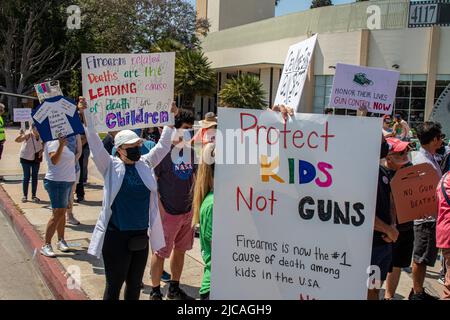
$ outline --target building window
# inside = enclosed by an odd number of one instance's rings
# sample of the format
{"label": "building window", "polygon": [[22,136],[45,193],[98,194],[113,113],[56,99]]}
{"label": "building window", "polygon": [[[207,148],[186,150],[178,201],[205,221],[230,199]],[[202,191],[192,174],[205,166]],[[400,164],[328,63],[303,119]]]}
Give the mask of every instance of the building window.
{"label": "building window", "polygon": [[324,114],[324,109],[328,107],[330,99],[333,82],[334,76],[332,75],[321,75],[319,76],[315,76],[315,93],[314,98],[313,113]]}
{"label": "building window", "polygon": [[435,93],[434,104],[435,104],[437,100],[445,89],[450,83],[450,75],[437,75],[436,86]]}
{"label": "building window", "polygon": [[404,119],[408,121],[411,127],[416,127],[419,123],[424,122],[427,78],[427,75],[401,75],[398,84],[394,109],[394,113],[400,113],[403,115]]}

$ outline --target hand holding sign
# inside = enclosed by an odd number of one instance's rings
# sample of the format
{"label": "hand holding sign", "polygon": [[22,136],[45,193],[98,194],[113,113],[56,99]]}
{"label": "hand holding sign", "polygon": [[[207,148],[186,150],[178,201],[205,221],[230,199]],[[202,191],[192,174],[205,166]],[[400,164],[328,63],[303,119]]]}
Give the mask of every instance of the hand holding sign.
{"label": "hand holding sign", "polygon": [[32,114],[33,120],[44,142],[58,139],[61,136],[69,136],[75,134],[82,134],[84,131],[80,120],[78,116],[77,109],[74,103],[66,98],[60,96],[48,99],[37,108]]}

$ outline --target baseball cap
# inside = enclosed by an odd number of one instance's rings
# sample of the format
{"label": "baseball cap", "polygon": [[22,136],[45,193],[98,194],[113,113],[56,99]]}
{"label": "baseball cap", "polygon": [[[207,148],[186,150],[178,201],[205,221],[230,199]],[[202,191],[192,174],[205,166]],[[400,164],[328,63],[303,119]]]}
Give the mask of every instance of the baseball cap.
{"label": "baseball cap", "polygon": [[392,138],[386,138],[386,140],[389,145],[389,152],[393,152],[396,153],[401,152],[408,148],[409,144],[410,144],[409,142],[401,141],[400,139],[390,137]]}
{"label": "baseball cap", "polygon": [[117,149],[118,148],[122,145],[127,144],[133,144],[142,140],[136,133],[130,130],[122,130],[115,136],[114,141],[114,145]]}

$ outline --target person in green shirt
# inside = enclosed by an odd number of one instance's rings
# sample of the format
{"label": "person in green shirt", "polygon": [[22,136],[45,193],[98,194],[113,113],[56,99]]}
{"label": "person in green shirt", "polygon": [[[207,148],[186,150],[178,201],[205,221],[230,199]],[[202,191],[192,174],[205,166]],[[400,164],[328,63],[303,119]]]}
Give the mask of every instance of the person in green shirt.
{"label": "person in green shirt", "polygon": [[3,115],[5,111],[5,107],[4,105],[0,103],[0,159],[2,158],[3,148],[4,144],[6,140],[5,131],[5,125],[4,120],[2,116]]}
{"label": "person in green shirt", "polygon": [[200,300],[209,300],[210,288],[211,264],[212,230],[213,208],[214,198],[213,194],[214,176],[214,168],[215,144],[209,143],[203,147],[201,161],[198,170],[193,193],[193,225],[200,223],[200,241],[202,257],[205,264],[203,278],[200,290]]}

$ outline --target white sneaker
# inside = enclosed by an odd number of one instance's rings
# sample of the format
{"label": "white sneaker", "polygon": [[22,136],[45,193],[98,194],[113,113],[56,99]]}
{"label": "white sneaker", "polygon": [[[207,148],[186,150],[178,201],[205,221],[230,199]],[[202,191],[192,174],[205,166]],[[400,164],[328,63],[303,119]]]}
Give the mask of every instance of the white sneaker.
{"label": "white sneaker", "polygon": [[72,217],[66,219],[67,224],[74,225],[79,225],[80,223],[76,218]]}
{"label": "white sneaker", "polygon": [[56,255],[53,250],[51,245],[49,244],[47,244],[43,246],[40,251],[41,254],[47,257],[55,257]]}
{"label": "white sneaker", "polygon": [[63,239],[57,242],[57,246],[58,250],[60,250],[62,252],[66,252],[70,251],[70,249],[65,240]]}

